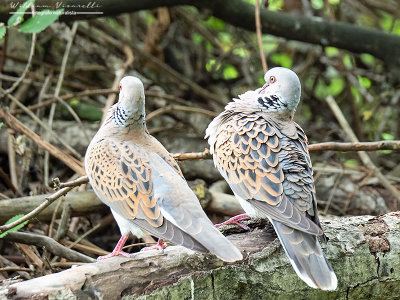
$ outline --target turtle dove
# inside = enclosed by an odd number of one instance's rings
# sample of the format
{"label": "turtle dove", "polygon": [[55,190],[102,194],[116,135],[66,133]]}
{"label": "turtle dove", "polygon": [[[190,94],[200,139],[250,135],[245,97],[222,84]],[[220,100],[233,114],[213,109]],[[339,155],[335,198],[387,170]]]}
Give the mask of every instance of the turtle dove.
{"label": "turtle dove", "polygon": [[[85,166],[89,181],[100,200],[110,207],[112,213],[120,229],[122,236],[113,252],[98,259],[103,259],[121,254],[127,256],[129,255],[121,250],[130,232],[140,238],[147,232],[161,239],[165,239],[193,250],[204,252],[211,252],[221,259],[230,262],[242,259],[242,254],[234,245],[215,228],[202,209],[197,198],[185,180],[178,165],[169,152],[152,136],[147,131],[145,121],[145,103],[144,88],[142,82],[137,77],[127,76],[120,81],[120,92],[118,102],[110,108],[104,121],[96,135],[89,144],[85,157]],[[163,247],[162,240],[158,243],[158,248]]]}
{"label": "turtle dove", "polygon": [[249,91],[227,104],[224,111],[215,118],[207,128],[206,133],[216,167],[228,183],[246,213],[235,217],[222,224],[235,223],[245,218],[269,218],[291,263],[299,277],[311,287],[326,290],[334,290],[337,286],[337,277],[326,258],[316,236],[326,240],[318,216],[312,166],[307,146],[307,138],[301,127],[293,121],[294,112],[300,100],[301,92],[301,84],[296,74],[287,68],[273,68],[265,74],[266,85],[254,91]]}

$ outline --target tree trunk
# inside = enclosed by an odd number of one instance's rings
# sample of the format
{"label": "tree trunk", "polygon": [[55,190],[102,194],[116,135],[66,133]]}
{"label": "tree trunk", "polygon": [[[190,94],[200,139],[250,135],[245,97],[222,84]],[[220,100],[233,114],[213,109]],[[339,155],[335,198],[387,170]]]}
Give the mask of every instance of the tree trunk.
{"label": "tree trunk", "polygon": [[261,223],[250,222],[251,232],[232,233],[233,228],[225,230],[231,232],[229,238],[245,253],[243,261],[232,264],[224,263],[212,255],[195,253],[179,246],[168,247],[163,253],[152,251],[132,254],[132,258],[117,257],[77,267],[58,273],[22,282],[14,283],[0,288],[0,295],[21,299],[36,296],[41,299],[46,297],[68,299],[227,299],[373,299],[393,299],[400,294],[400,213],[392,213],[376,217],[368,216],[324,219],[323,226],[330,241],[322,246],[335,271],[339,281],[337,290],[328,292],[310,288],[297,277],[270,225]]}

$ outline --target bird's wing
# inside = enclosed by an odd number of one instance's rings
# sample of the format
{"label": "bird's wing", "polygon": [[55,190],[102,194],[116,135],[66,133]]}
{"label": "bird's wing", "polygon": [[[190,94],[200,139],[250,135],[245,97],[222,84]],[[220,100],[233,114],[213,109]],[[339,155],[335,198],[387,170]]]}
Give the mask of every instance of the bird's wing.
{"label": "bird's wing", "polygon": [[204,247],[190,236],[168,220],[162,213],[157,198],[154,194],[154,172],[149,159],[150,155],[142,148],[131,143],[117,141],[110,139],[103,139],[90,148],[90,151],[87,156],[87,169],[91,184],[99,197],[113,210],[136,225],[156,236],[198,251],[207,251]]}
{"label": "bird's wing", "polygon": [[225,237],[221,233],[218,229],[216,229],[203,210],[197,198],[184,179],[177,174],[176,170],[167,163],[156,153],[151,153],[151,159],[154,175],[154,193],[157,198],[161,211],[165,218],[181,229],[192,237],[212,253],[226,261],[234,261],[242,259],[240,251]]}
{"label": "bird's wing", "polygon": [[134,219],[138,214],[139,210],[143,212],[143,216],[152,226],[157,227],[162,225],[162,215],[153,194],[152,172],[149,161],[146,159],[141,150],[135,149],[127,143],[110,139],[103,139],[91,147],[87,157],[87,168],[91,183],[93,187],[101,196],[101,200],[126,219]]}
{"label": "bird's wing", "polygon": [[248,201],[254,206],[272,218],[299,230],[318,235],[322,235],[322,229],[306,215],[300,206],[290,200],[284,192],[284,187],[286,180],[280,159],[282,148],[281,139],[282,135],[276,126],[258,115],[235,114],[228,121],[220,125],[216,133],[215,142],[213,146],[214,160],[218,169],[228,182],[236,195]]}

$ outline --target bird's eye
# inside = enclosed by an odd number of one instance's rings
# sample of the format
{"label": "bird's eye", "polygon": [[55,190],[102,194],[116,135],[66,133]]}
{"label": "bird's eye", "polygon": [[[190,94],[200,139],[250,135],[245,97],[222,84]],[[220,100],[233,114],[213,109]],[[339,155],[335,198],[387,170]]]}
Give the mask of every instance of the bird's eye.
{"label": "bird's eye", "polygon": [[120,89],[118,90],[122,90],[122,86],[120,84],[118,88]]}
{"label": "bird's eye", "polygon": [[276,77],[274,76],[270,76],[269,81],[271,82],[269,83],[274,83],[276,81]]}

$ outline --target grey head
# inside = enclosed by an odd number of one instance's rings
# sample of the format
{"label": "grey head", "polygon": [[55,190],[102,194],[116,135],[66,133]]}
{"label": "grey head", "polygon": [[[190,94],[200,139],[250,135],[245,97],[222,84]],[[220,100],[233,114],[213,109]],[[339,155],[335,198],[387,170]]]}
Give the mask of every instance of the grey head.
{"label": "grey head", "polygon": [[257,99],[259,107],[262,111],[295,111],[300,100],[301,92],[301,83],[296,73],[289,69],[281,67],[271,68],[265,75],[264,78],[266,82],[263,87],[255,91],[259,94]]}
{"label": "grey head", "polygon": [[142,82],[139,78],[131,76],[127,76],[122,78],[119,85],[120,92],[118,102],[114,111],[113,120],[114,118],[115,125],[119,126],[126,127],[133,124],[144,125],[145,115],[145,104],[144,87]]}

